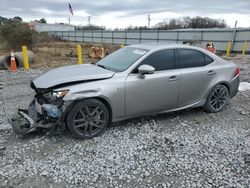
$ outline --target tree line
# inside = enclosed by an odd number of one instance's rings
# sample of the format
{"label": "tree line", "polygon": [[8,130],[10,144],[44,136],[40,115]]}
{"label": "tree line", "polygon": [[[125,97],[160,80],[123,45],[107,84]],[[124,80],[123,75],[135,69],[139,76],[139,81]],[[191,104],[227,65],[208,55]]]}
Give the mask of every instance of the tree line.
{"label": "tree line", "polygon": [[[161,22],[158,23],[149,29],[147,26],[129,26],[124,30],[168,30],[179,29],[183,29],[194,28],[192,29],[199,28],[223,28],[228,27],[224,19],[214,19],[207,17],[183,17],[179,18],[175,18],[165,19]],[[86,26],[76,26],[76,30],[106,30],[106,28],[102,26],[90,25]],[[123,30],[125,29],[118,28],[113,29],[116,30]]]}
{"label": "tree line", "polygon": [[[192,29],[199,28],[223,28],[228,27],[224,19],[214,19],[206,17],[183,17],[179,18],[175,18],[165,19],[161,22],[158,23],[150,28],[149,28],[146,26],[130,26],[125,29],[127,30],[168,30],[179,29],[183,29],[194,28]],[[117,30],[119,30],[118,27]]]}
{"label": "tree line", "polygon": [[[202,17],[196,16],[198,17],[184,17],[176,18],[164,19],[163,21],[158,23],[150,28],[146,26],[129,26],[124,30],[169,30],[178,29],[199,28],[223,28],[228,27],[224,19],[215,19],[207,17]],[[92,25],[79,26],[75,26],[76,31],[77,30],[105,30],[107,29],[103,26],[94,25],[90,24]],[[7,23],[14,22],[23,22],[22,18],[17,16],[16,17],[8,19],[6,18],[0,17],[0,25],[3,25]],[[45,18],[41,18],[40,20],[34,20],[34,22],[41,23],[47,23],[47,22]],[[123,30],[125,29],[117,28],[114,30]],[[58,23],[61,24],[65,24],[63,23]]]}
{"label": "tree line", "polygon": [[192,17],[194,18],[188,17],[184,17],[180,18],[176,18],[166,19],[162,22],[160,22],[153,27],[156,29],[162,29],[166,30],[177,29],[198,28],[223,28],[227,27],[227,25],[224,19],[214,19],[206,17]]}

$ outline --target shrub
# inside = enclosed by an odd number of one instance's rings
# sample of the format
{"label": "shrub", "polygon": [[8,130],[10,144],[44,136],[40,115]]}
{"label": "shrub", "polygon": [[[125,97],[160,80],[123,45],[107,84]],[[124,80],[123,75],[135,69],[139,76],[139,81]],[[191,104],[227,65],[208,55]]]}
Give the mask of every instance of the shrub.
{"label": "shrub", "polygon": [[37,35],[38,34],[34,31],[31,31],[28,26],[28,24],[19,22],[10,22],[5,24],[0,27],[0,36],[1,34],[0,40],[6,41],[9,49],[16,50],[20,50],[21,46],[24,45],[28,46],[31,49],[33,45],[33,39],[35,35]]}

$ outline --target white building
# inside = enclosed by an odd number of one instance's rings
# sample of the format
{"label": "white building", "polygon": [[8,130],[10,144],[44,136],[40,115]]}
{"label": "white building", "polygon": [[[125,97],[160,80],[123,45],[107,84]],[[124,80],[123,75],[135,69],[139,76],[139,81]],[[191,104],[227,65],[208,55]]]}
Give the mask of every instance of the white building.
{"label": "white building", "polygon": [[33,22],[29,24],[29,28],[32,30],[35,30],[39,32],[43,32],[56,31],[75,31],[75,27],[70,25],[62,24],[49,24],[41,23]]}

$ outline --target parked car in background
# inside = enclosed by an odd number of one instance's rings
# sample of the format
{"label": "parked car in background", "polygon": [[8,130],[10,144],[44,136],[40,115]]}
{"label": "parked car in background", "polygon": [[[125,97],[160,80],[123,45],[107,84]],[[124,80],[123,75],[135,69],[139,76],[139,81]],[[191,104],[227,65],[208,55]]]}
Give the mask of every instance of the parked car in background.
{"label": "parked car in background", "polygon": [[184,45],[146,44],[128,46],[118,50],[102,59],[94,65],[88,64],[67,66],[53,69],[43,74],[31,82],[31,86],[36,92],[34,99],[29,106],[29,110],[19,110],[19,117],[13,118],[12,122],[13,130],[19,134],[26,134],[38,129],[50,129],[55,125],[59,127],[68,129],[75,137],[80,139],[91,138],[98,135],[104,131],[109,123],[150,114],[162,113],[196,107],[201,107],[210,112],[219,112],[226,106],[231,98],[235,96],[238,90],[240,69],[232,62],[227,61],[204,49]]}

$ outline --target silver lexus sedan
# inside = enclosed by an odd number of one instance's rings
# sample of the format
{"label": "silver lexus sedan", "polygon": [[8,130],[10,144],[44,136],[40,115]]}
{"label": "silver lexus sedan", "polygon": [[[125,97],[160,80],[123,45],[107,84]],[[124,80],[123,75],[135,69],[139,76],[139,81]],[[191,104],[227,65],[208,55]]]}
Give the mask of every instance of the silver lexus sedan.
{"label": "silver lexus sedan", "polygon": [[238,90],[240,69],[234,63],[224,60],[212,53],[203,49],[184,45],[148,44],[142,44],[138,45],[132,45],[118,50],[102,59],[94,65],[92,64],[74,65],[57,68],[46,72],[31,82],[31,86],[35,91],[35,95],[33,100],[29,105],[28,109],[19,109],[18,114],[11,121],[14,132],[23,135],[39,129],[54,130],[55,128],[69,130],[75,138],[81,139],[90,138],[98,135],[103,132],[110,123],[145,115],[175,111],[188,108],[201,107],[210,112],[219,112],[226,106],[231,98],[235,96]]}

